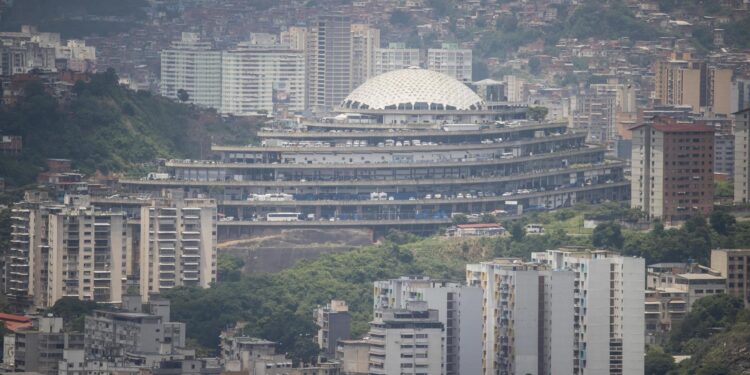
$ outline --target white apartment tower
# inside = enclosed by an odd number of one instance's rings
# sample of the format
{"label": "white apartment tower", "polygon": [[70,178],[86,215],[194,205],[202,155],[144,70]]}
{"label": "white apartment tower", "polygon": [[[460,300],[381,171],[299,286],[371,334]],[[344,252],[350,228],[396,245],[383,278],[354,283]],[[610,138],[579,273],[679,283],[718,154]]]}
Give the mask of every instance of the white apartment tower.
{"label": "white apartment tower", "polygon": [[593,251],[577,248],[565,248],[532,254],[532,260],[556,270],[569,270],[574,272],[575,282],[574,306],[575,354],[574,358],[575,374],[580,375],[608,374],[627,375],[640,375],[644,373],[645,320],[644,315],[645,277],[645,259],[625,257],[606,251]]}
{"label": "white apartment tower", "polygon": [[198,105],[217,109],[221,107],[222,63],[222,53],[212,47],[211,43],[201,41],[197,33],[182,33],[182,40],[173,42],[170,48],[161,51],[161,95],[177,100],[179,90],[184,90],[189,94],[188,102]]}
{"label": "white apartment tower", "polygon": [[750,142],[747,137],[750,136],[750,108],[747,108],[734,113],[734,135],[735,139],[734,150],[734,201],[737,203],[748,203],[749,199],[748,193],[750,185],[750,164],[748,161],[748,152],[750,148]]}
{"label": "white apartment tower", "polygon": [[374,75],[374,63],[376,50],[380,48],[380,30],[372,27],[366,24],[351,24],[351,69],[352,89],[356,88]]}
{"label": "white apartment tower", "polygon": [[216,201],[208,199],[174,199],[168,198],[164,200],[155,200],[151,206],[145,206],[141,208],[140,262],[140,293],[145,302],[151,293],[155,293],[181,286],[194,286],[206,288],[216,281]]}
{"label": "white apartment tower", "polygon": [[376,49],[374,57],[374,67],[373,75],[379,75],[390,71],[404,69],[414,66],[420,66],[420,53],[419,49],[413,48],[406,48],[404,43],[389,43],[388,48],[380,48]]}
{"label": "white apartment tower", "polygon": [[341,14],[320,15],[308,26],[307,45],[307,106],[314,111],[322,112],[337,107],[352,90],[351,68],[352,46],[351,22],[349,17]]}
{"label": "white apartment tower", "polygon": [[52,307],[56,301],[64,297],[75,297],[81,300],[88,300],[106,303],[120,303],[122,299],[124,281],[127,277],[125,267],[128,250],[127,220],[124,213],[102,212],[89,207],[67,207],[60,212],[49,214],[47,280],[47,298],[42,305]]}
{"label": "white apartment tower", "polygon": [[222,59],[221,112],[239,116],[256,114],[260,110],[273,113],[276,105],[282,105],[290,111],[303,111],[305,107],[305,57],[303,51],[295,50],[282,44],[253,43],[241,43],[235,48],[222,53]]}
{"label": "white apartment tower", "polygon": [[493,261],[467,265],[467,284],[481,288],[483,294],[481,319],[483,326],[482,370],[478,374],[493,375],[533,374],[556,375],[573,374],[574,332],[573,322],[574,312],[573,300],[574,290],[574,274],[568,271],[549,271],[545,266],[523,263],[520,259],[504,258]]}
{"label": "white apartment tower", "polygon": [[413,302],[408,304],[407,309],[389,309],[377,311],[370,325],[369,338],[370,347],[369,358],[369,375],[394,375],[441,374],[443,370],[442,365],[442,338],[443,324],[438,320],[438,310],[428,309],[425,302]]}
{"label": "white apartment tower", "polygon": [[441,49],[428,49],[427,56],[427,69],[443,73],[455,78],[460,81],[467,83],[472,82],[472,49],[460,49],[456,43],[443,43]]}
{"label": "white apartment tower", "polygon": [[444,327],[443,336],[443,374],[447,375],[470,374],[481,374],[482,327],[481,312],[478,308],[482,302],[482,292],[480,288],[457,283],[434,280],[424,277],[402,277],[402,278],[374,282],[374,308],[376,314],[379,310],[392,309],[406,309],[409,303],[417,301],[424,301],[429,309],[434,309],[438,311],[438,318]]}

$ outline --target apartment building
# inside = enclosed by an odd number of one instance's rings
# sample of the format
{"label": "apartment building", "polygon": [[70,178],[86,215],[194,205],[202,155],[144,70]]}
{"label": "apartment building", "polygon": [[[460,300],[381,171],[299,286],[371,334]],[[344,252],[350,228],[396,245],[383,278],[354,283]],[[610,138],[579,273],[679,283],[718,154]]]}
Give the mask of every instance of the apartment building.
{"label": "apartment building", "polygon": [[695,113],[703,112],[727,115],[731,113],[732,78],[733,74],[732,69],[723,69],[709,66],[704,62],[693,60],[689,53],[674,53],[670,60],[658,61],[655,65],[655,87],[654,98],[664,105],[689,105]]}
{"label": "apartment building", "polygon": [[671,330],[675,325],[679,324],[688,312],[686,300],[687,300],[687,292],[677,289],[664,288],[654,289],[648,288],[645,293],[644,317],[645,329],[645,339],[647,345],[664,345],[668,342]]}
{"label": "apartment building", "polygon": [[467,284],[481,289],[483,293],[481,305],[482,342],[480,374],[574,374],[574,307],[573,302],[574,292],[573,273],[569,271],[550,271],[544,266],[526,263],[516,258],[501,258],[493,261],[467,265],[466,272]]}
{"label": "apartment building", "polygon": [[714,170],[715,174],[720,174],[726,176],[729,180],[733,180],[735,171],[734,160],[735,162],[735,152],[734,145],[736,136],[734,134],[721,132],[723,133],[715,133],[714,140]]}
{"label": "apartment building", "polygon": [[572,128],[585,130],[587,133],[587,141],[591,143],[604,144],[608,144],[614,142],[617,133],[616,124],[616,107],[617,91],[604,88],[589,88],[584,92],[571,98],[571,115],[569,118]]}
{"label": "apartment building", "polygon": [[351,315],[348,310],[348,307],[345,301],[337,300],[332,300],[329,304],[316,308],[313,315],[314,321],[319,328],[318,331],[317,342],[321,352],[329,358],[334,358],[336,354],[337,340],[347,340],[351,338]]}
{"label": "apartment building", "polygon": [[[209,199],[184,199],[179,195],[168,195],[164,200],[154,200],[152,204],[141,208],[140,219],[140,293],[146,302],[148,294],[160,292],[181,286],[194,286],[206,288],[216,281],[217,272],[216,237],[216,201]],[[176,191],[169,194],[178,194]]]}
{"label": "apartment building", "polygon": [[574,273],[574,290],[573,299],[574,311],[573,328],[575,333],[574,348],[574,373],[578,375],[599,374],[637,375],[644,374],[645,323],[644,325],[645,264],[642,258],[625,257],[603,250],[589,250],[582,248],[564,248],[543,252],[532,253],[532,261],[548,266],[553,270],[568,270]]}
{"label": "apartment building", "polygon": [[472,82],[472,49],[460,49],[456,43],[443,43],[441,49],[431,48],[427,50],[427,69],[448,75],[462,82],[467,83]]}
{"label": "apartment building", "polygon": [[341,14],[333,13],[319,16],[309,24],[307,38],[307,99],[308,107],[314,111],[325,112],[338,106],[341,102],[352,90],[351,48],[352,44],[351,22],[350,17]]}
{"label": "apartment building", "polygon": [[443,332],[443,374],[449,375],[466,374],[481,374],[481,336],[482,330],[481,313],[477,308],[482,302],[482,290],[478,287],[452,282],[433,280],[426,277],[402,277],[398,279],[379,281],[374,282],[374,310],[376,314],[379,310],[394,309],[405,309],[409,303],[416,301],[424,301],[429,309],[434,309],[438,311],[438,318],[445,328]]}
{"label": "apartment building", "polygon": [[652,218],[658,218],[669,222],[683,220],[693,215],[707,215],[713,210],[713,195],[714,129],[701,123],[684,123],[668,117],[655,117],[652,123],[646,123],[632,128],[631,197],[631,207],[641,209]]}
{"label": "apartment building", "polygon": [[736,78],[732,85],[731,110],[732,112],[736,112],[744,110],[750,108],[750,77],[744,77],[742,78]]}
{"label": "apartment building", "polygon": [[4,293],[8,300],[19,306],[29,307],[34,304],[41,304],[46,298],[47,289],[45,284],[47,264],[46,259],[48,252],[46,245],[48,232],[47,225],[49,212],[60,209],[60,207],[48,207],[49,199],[46,193],[27,191],[23,201],[13,205],[11,211],[10,246],[5,256],[5,276]]}
{"label": "apartment building", "polygon": [[722,276],[726,278],[726,293],[739,297],[745,302],[745,307],[750,306],[750,277],[747,270],[750,266],[750,249],[716,249],[711,251],[711,268],[719,272]]}
{"label": "apartment building", "polygon": [[117,363],[126,359],[147,366],[152,366],[179,352],[185,352],[184,348],[186,344],[186,327],[184,323],[169,321],[170,305],[168,300],[158,299],[153,299],[149,306],[149,312],[143,312],[142,307],[142,298],[136,294],[124,295],[120,310],[95,310],[92,315],[86,316],[84,333],[85,337],[84,346],[86,358],[94,360],[103,360]]}
{"label": "apartment building", "polygon": [[750,190],[750,165],[748,152],[750,149],[750,108],[734,113],[734,173],[733,177],[734,181],[734,202],[742,204],[750,202],[748,193]]}
{"label": "apartment building", "polygon": [[82,300],[88,300],[106,303],[120,303],[123,291],[123,279],[127,278],[126,268],[128,249],[128,228],[125,214],[121,212],[102,212],[90,207],[67,207],[59,212],[51,213],[48,220],[48,253],[46,257],[47,284],[47,295],[41,305],[51,307],[55,302],[64,297],[75,297]]}
{"label": "apartment building", "polygon": [[289,47],[290,49],[304,52],[307,47],[307,29],[304,27],[293,26],[280,33],[280,40],[281,44]]}
{"label": "apartment building", "polygon": [[376,51],[380,48],[380,30],[369,25],[365,24],[351,24],[351,69],[352,89],[356,88],[375,75],[375,68],[374,64]]}
{"label": "apartment building", "polygon": [[426,303],[421,301],[416,301],[408,304],[406,309],[389,309],[378,311],[370,325],[370,330],[368,334],[370,338],[369,367],[369,374],[373,375],[432,374],[442,374],[442,337],[443,325],[439,320],[437,310],[428,309]]}
{"label": "apartment building", "polygon": [[63,358],[63,352],[67,349],[81,349],[84,344],[84,334],[64,332],[62,318],[56,317],[41,317],[33,320],[33,326],[16,330],[15,334],[13,359],[16,372],[35,373],[47,375],[57,375],[59,368],[58,364]]}
{"label": "apartment building", "polygon": [[413,48],[406,48],[404,43],[398,43],[390,42],[387,48],[376,48],[374,56],[374,70],[373,75],[376,76],[391,71],[403,69],[413,66],[420,66],[420,53],[419,49]]}
{"label": "apartment building", "polygon": [[666,290],[677,290],[685,292],[687,310],[690,311],[693,305],[698,299],[715,294],[724,294],[727,290],[727,278],[721,275],[720,271],[696,264],[676,263],[659,263],[657,264],[649,265],[647,269],[647,288],[657,290],[661,289]]}
{"label": "apartment building", "polygon": [[182,90],[186,91],[188,95],[187,102],[210,108],[221,108],[222,90],[222,52],[213,48],[211,42],[201,41],[198,34],[184,32],[180,41],[173,42],[170,48],[161,51],[161,84],[160,89],[161,95],[177,100],[179,99],[178,93]]}
{"label": "apartment building", "polygon": [[269,40],[258,40],[257,44],[249,42],[241,43],[235,48],[222,52],[221,97],[221,112],[238,116],[258,114],[259,110],[274,114],[279,106],[288,110],[302,112],[305,108],[305,59],[304,52],[281,44],[268,44]]}

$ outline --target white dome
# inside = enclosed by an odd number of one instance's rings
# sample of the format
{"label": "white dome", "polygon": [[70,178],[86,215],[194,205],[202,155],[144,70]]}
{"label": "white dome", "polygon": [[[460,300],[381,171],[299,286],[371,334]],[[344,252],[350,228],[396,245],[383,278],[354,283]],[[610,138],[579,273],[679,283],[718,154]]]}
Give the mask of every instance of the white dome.
{"label": "white dome", "polygon": [[378,110],[390,109],[413,110],[477,110],[484,107],[484,101],[468,87],[459,81],[445,74],[414,67],[388,72],[371,78],[357,88],[343,101],[341,106],[345,109]]}

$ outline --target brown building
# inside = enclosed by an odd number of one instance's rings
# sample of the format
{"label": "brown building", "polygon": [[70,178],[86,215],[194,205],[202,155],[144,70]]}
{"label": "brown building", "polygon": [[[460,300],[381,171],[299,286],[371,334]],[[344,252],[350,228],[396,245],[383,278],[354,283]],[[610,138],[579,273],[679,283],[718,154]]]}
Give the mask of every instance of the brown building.
{"label": "brown building", "polygon": [[727,293],[743,299],[746,307],[750,305],[750,277],[747,271],[750,266],[750,249],[716,249],[711,251],[711,268],[720,272],[727,279]]}
{"label": "brown building", "polygon": [[0,154],[5,155],[17,155],[21,154],[22,150],[22,137],[13,135],[4,135],[0,137]]}
{"label": "brown building", "polygon": [[655,117],[652,123],[642,124],[631,129],[633,137],[631,168],[632,172],[631,185],[631,207],[641,209],[652,218],[659,218],[669,222],[683,220],[695,214],[708,215],[713,209],[713,195],[714,129],[702,123],[684,123],[668,117]]}

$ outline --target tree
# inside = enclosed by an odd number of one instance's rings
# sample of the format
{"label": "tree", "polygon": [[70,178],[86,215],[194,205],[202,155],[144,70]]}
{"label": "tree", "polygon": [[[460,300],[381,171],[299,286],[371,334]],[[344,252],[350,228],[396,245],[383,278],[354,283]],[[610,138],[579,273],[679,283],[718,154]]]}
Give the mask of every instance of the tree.
{"label": "tree", "polygon": [[675,368],[674,358],[670,354],[665,353],[663,349],[659,348],[650,347],[645,358],[645,375],[665,375]]}
{"label": "tree", "polygon": [[531,119],[538,122],[544,121],[548,113],[548,108],[540,106],[535,106],[537,107],[530,107],[528,110],[528,114]]}
{"label": "tree", "polygon": [[592,244],[597,247],[612,249],[622,249],[625,241],[624,237],[621,230],[621,226],[619,224],[609,221],[611,222],[602,223],[596,226],[592,235]]}
{"label": "tree", "polygon": [[243,259],[233,255],[223,253],[218,255],[217,270],[217,278],[219,282],[234,281],[239,281],[245,263]]}
{"label": "tree", "polygon": [[541,62],[538,56],[532,56],[528,61],[528,66],[529,72],[533,75],[539,75],[541,72]]}
{"label": "tree", "polygon": [[178,89],[177,94],[177,98],[183,103],[188,101],[190,97],[188,92],[186,90],[182,89]]}
{"label": "tree", "polygon": [[411,22],[411,15],[407,12],[397,9],[392,12],[390,16],[389,21],[392,25],[401,26],[408,26]]}
{"label": "tree", "polygon": [[466,215],[460,214],[456,214],[458,215],[454,215],[452,219],[453,223],[454,224],[458,225],[459,224],[464,224],[468,223],[468,219]]}
{"label": "tree", "polygon": [[523,239],[525,235],[525,230],[523,224],[519,221],[514,221],[512,225],[510,226],[510,230],[511,236],[514,241],[519,241]]}
{"label": "tree", "polygon": [[709,218],[710,224],[713,229],[718,233],[722,235],[727,235],[731,233],[734,229],[736,224],[736,220],[734,216],[730,214],[724,209],[715,209],[711,214]]}

